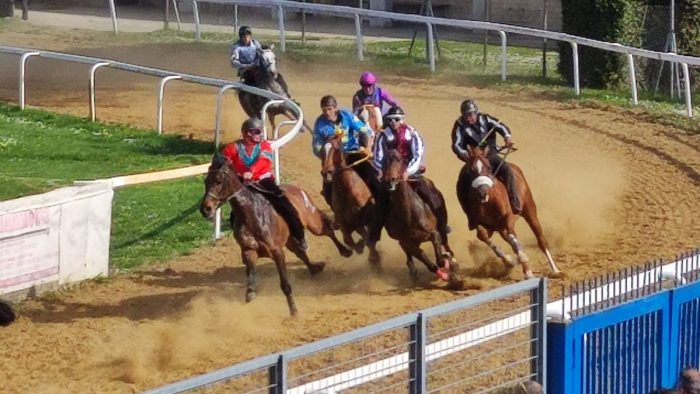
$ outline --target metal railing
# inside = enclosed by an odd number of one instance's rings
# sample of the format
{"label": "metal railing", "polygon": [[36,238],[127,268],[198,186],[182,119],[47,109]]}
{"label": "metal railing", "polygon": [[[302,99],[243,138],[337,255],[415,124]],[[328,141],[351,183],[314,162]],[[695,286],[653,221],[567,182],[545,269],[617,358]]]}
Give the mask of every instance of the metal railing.
{"label": "metal railing", "polygon": [[411,393],[422,393],[458,390],[462,392],[493,392],[531,379],[546,385],[546,345],[545,314],[547,295],[547,279],[531,279],[462,299],[398,317],[349,332],[272,355],[265,356],[227,368],[148,391],[152,394],[177,393],[206,387],[239,393],[266,392],[283,394],[322,393],[331,394],[351,389],[355,392],[393,392],[406,390]]}
{"label": "metal railing", "polygon": [[680,64],[683,72],[686,113],[691,118],[693,114],[689,66],[700,67],[700,57],[689,56],[658,52],[561,33],[499,23],[441,18],[340,6],[306,3],[283,0],[193,0],[195,35],[197,41],[201,41],[201,25],[198,8],[198,3],[230,4],[235,6],[235,18],[237,22],[239,5],[253,7],[271,8],[277,10],[280,39],[280,47],[284,53],[286,47],[285,38],[284,11],[302,11],[354,19],[355,23],[358,59],[363,60],[363,41],[361,19],[380,19],[421,24],[427,26],[428,38],[428,55],[431,72],[436,70],[435,53],[432,37],[433,27],[438,26],[483,30],[497,32],[501,38],[502,53],[501,58],[501,78],[506,81],[507,73],[507,34],[517,34],[557,41],[568,42],[572,47],[574,83],[575,94],[580,95],[579,67],[578,44],[607,51],[627,55],[633,104],[638,105],[638,97],[634,56]]}
{"label": "metal railing", "polygon": [[[0,53],[19,55],[19,105],[21,110],[26,107],[26,65],[30,58],[37,57],[66,61],[83,64],[90,65],[88,73],[89,85],[89,105],[90,117],[92,121],[96,121],[96,73],[99,68],[106,67],[161,78],[158,89],[156,122],[158,133],[163,134],[163,104],[166,84],[172,80],[179,80],[219,88],[215,124],[215,132],[214,139],[217,150],[220,142],[223,94],[229,89],[243,90],[269,99],[277,103],[283,103],[288,106],[297,118],[289,132],[280,137],[279,133],[280,127],[291,124],[289,121],[280,123],[274,133],[275,140],[270,144],[275,151],[275,172],[279,179],[279,149],[297,135],[303,126],[303,113],[300,107],[293,101],[269,91],[260,89],[237,82],[225,80],[130,64],[113,60],[61,53],[6,46],[0,46]],[[152,182],[158,180],[174,179],[174,177],[188,176],[192,175],[192,171],[174,171],[164,174],[173,174],[159,179],[139,177],[119,177],[119,181],[111,183],[116,187],[127,186],[129,180]],[[220,213],[217,212],[215,223],[214,238],[218,239],[220,235]],[[197,174],[206,172],[202,165],[196,168]],[[263,120],[266,115],[262,114]]]}

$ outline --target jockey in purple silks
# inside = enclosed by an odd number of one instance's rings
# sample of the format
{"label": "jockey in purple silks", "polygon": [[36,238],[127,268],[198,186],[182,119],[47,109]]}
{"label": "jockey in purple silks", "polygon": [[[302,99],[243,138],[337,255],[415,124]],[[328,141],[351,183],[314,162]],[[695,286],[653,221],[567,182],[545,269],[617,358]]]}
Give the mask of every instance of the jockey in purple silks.
{"label": "jockey in purple silks", "polygon": [[385,115],[389,108],[394,107],[401,107],[398,103],[386,89],[380,88],[377,84],[378,81],[376,76],[372,72],[366,71],[360,76],[359,84],[363,87],[354,94],[352,102],[353,112],[358,115],[363,111],[363,105],[373,105],[381,110],[382,115]]}

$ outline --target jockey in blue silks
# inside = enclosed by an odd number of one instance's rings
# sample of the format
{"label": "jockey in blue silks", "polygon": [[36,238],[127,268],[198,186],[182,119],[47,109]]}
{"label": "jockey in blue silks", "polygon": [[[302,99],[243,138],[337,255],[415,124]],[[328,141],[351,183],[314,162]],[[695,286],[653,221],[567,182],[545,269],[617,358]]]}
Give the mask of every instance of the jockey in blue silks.
{"label": "jockey in blue silks", "polygon": [[[373,131],[361,120],[355,115],[349,111],[338,108],[337,101],[333,96],[327,95],[322,98],[320,103],[323,114],[317,118],[314,127],[312,144],[313,154],[323,159],[323,147],[330,138],[341,135],[346,160],[348,165],[353,165],[353,168],[368,186],[373,195],[380,187],[379,181],[377,177],[378,173],[369,160],[353,164],[367,157],[372,150],[374,135]],[[324,179],[322,194],[330,206],[331,199],[331,184]]]}

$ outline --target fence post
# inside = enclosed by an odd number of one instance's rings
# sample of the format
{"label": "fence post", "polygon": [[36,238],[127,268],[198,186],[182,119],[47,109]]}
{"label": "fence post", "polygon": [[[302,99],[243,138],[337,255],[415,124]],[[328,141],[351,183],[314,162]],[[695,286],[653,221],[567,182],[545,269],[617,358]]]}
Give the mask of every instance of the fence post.
{"label": "fence post", "polygon": [[426,360],[427,322],[423,313],[418,313],[415,324],[409,326],[411,344],[409,346],[409,376],[410,380],[409,384],[410,390],[410,394],[422,394],[427,392],[427,388],[426,379],[427,375]]}
{"label": "fence post", "polygon": [[501,37],[502,54],[501,61],[501,75],[502,81],[506,81],[507,75],[507,40],[506,33],[503,31],[499,31],[499,34]]}
{"label": "fence post", "polygon": [[118,36],[118,25],[116,13],[115,2],[114,0],[109,0],[110,12],[113,26],[114,34]]}
{"label": "fence post", "polygon": [[361,26],[361,20],[359,14],[355,14],[354,16],[355,22],[356,32],[357,50],[358,58],[361,62],[362,61],[364,60],[363,51],[363,44]]}
{"label": "fence post", "polygon": [[428,40],[427,45],[428,54],[431,72],[436,72],[435,59],[435,55],[434,42],[432,24],[426,22],[427,32],[427,36]]}
{"label": "fence post", "polygon": [[630,81],[632,92],[632,99],[634,105],[638,105],[638,95],[636,77],[635,67],[634,60],[632,54],[628,54],[628,61],[630,77]]}
{"label": "fence post", "polygon": [[234,27],[234,33],[237,34],[238,32],[239,25],[238,10],[238,4],[235,4],[234,7],[234,19],[233,23]]}
{"label": "fence post", "polygon": [[169,76],[162,78],[160,82],[159,89],[157,107],[157,130],[159,135],[162,134],[163,126],[163,108],[164,90],[165,86],[169,81],[182,78],[181,76],[173,75],[174,76]]}
{"label": "fence post", "polygon": [[578,46],[576,42],[571,42],[573,58],[574,78],[574,86],[576,95],[580,95],[579,72]]}
{"label": "fence post", "polygon": [[283,354],[280,354],[277,363],[269,368],[268,372],[269,394],[286,394],[287,388],[287,371],[286,360]]}
{"label": "fence post", "polygon": [[681,64],[684,76],[685,98],[686,105],[686,109],[688,117],[692,117],[693,115],[691,88],[690,78],[689,71],[687,62]]}
{"label": "fence post", "polygon": [[96,118],[96,113],[95,90],[95,78],[97,69],[104,66],[109,66],[110,63],[106,62],[100,62],[92,65],[89,71],[89,84],[90,106],[90,113],[91,121],[95,122]]}
{"label": "fence post", "polygon": [[547,315],[546,311],[547,307],[547,277],[541,279],[537,288],[531,290],[531,304],[535,306],[531,310],[531,322],[536,322],[536,324],[531,326],[531,339],[537,339],[531,342],[531,357],[536,357],[531,360],[531,374],[535,374],[537,380],[543,387],[543,391],[547,392],[547,333]]}
{"label": "fence post", "polygon": [[193,13],[195,28],[195,38],[196,42],[200,42],[201,41],[200,20],[198,9],[198,5],[196,0],[192,0],[193,6]]}
{"label": "fence post", "polygon": [[548,343],[546,348],[548,360],[547,369],[547,392],[556,393],[567,393],[578,389],[574,387],[575,381],[574,376],[577,371],[581,371],[580,360],[574,359],[576,352],[574,347],[578,345],[574,333],[573,324],[569,321],[554,321],[546,324],[547,336]]}
{"label": "fence post", "polygon": [[28,52],[21,55],[20,59],[19,82],[19,105],[21,110],[25,109],[25,75],[26,65],[28,58],[32,56],[36,56],[40,55],[40,52]]}
{"label": "fence post", "polygon": [[285,28],[284,23],[284,13],[283,8],[282,6],[278,6],[278,22],[280,38],[280,47],[282,52],[286,52]]}

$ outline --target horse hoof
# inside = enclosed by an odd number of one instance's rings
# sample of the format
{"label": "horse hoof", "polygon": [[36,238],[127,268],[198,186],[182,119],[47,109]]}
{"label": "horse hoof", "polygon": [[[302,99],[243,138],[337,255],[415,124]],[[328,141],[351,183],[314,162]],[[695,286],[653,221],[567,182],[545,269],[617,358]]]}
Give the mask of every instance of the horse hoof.
{"label": "horse hoof", "polygon": [[256,298],[256,292],[254,291],[250,291],[246,293],[246,298],[245,298],[247,303],[251,302],[252,301]]}
{"label": "horse hoof", "polygon": [[370,250],[369,259],[369,261],[372,265],[376,266],[377,264],[378,266],[381,261],[381,257],[379,253],[375,250]]}
{"label": "horse hoof", "polygon": [[453,290],[464,290],[465,288],[465,284],[463,280],[460,280],[456,278],[452,278],[448,283],[448,289]]}
{"label": "horse hoof", "polygon": [[323,262],[315,264],[310,265],[309,270],[312,275],[318,274],[318,273],[322,272],[325,268],[325,263],[321,263]]}
{"label": "horse hoof", "polygon": [[531,270],[527,270],[525,273],[525,277],[526,279],[530,279],[534,277],[534,276]]}
{"label": "horse hoof", "polygon": [[353,255],[353,250],[346,248],[341,248],[343,249],[339,249],[340,255],[347,258]]}

